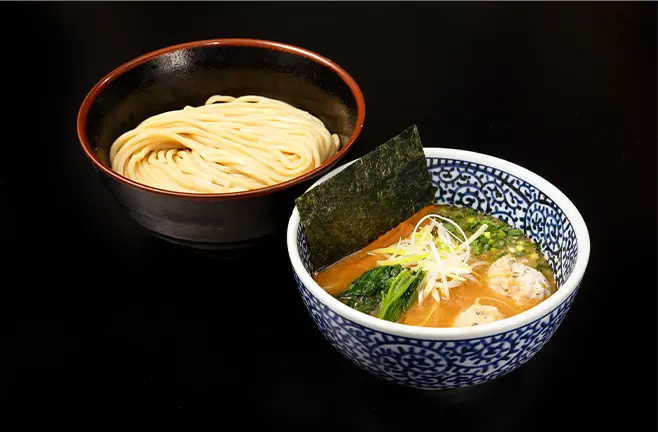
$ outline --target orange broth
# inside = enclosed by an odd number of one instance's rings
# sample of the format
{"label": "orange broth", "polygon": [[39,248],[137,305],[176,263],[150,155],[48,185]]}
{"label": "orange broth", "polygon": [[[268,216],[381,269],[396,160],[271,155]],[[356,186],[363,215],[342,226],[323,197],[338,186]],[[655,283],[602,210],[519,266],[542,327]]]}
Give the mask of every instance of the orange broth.
{"label": "orange broth", "polygon": [[[420,306],[417,301],[402,317],[399,322],[404,324],[428,327],[452,327],[454,320],[460,312],[474,304],[477,300],[480,304],[494,306],[507,317],[513,316],[531,308],[542,301],[526,300],[518,303],[512,298],[505,296],[490,288],[486,281],[486,273],[488,265],[475,268],[473,274],[479,282],[467,281],[455,288],[450,289],[450,299],[444,299],[439,303],[429,295]],[[366,271],[377,266],[377,261],[382,258],[367,254],[372,250],[396,244],[400,239],[409,237],[420,219],[429,213],[435,213],[442,208],[450,206],[431,205],[424,208],[407,220],[382,235],[369,245],[318,272],[314,277],[315,281],[331,295],[336,296],[343,292],[358,277]],[[494,261],[490,255],[484,254],[475,258],[471,257],[471,262],[486,261],[490,264]],[[556,285],[552,275],[544,273],[550,285],[551,294],[555,292]],[[530,265],[534,264],[531,259],[525,258],[521,261]],[[465,230],[467,235],[473,234]]]}

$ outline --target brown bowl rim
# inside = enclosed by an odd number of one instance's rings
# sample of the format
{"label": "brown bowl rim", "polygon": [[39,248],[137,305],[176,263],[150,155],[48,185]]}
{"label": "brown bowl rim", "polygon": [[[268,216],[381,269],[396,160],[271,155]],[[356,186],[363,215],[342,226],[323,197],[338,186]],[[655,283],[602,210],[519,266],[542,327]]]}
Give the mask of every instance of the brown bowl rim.
{"label": "brown bowl rim", "polygon": [[[96,167],[113,179],[141,190],[163,195],[179,197],[202,199],[215,199],[250,198],[265,195],[294,186],[317,176],[340,160],[353,145],[360,134],[365,120],[365,102],[362,91],[354,79],[341,67],[330,59],[304,48],[280,42],[259,39],[241,38],[224,38],[193,41],[169,46],[144,54],[126,62],[113,70],[97,82],[87,94],[80,107],[77,118],[77,132],[78,138],[86,155]],[[134,181],[117,173],[101,161],[92,150],[86,134],[87,117],[91,106],[101,92],[113,81],[127,71],[161,55],[178,50],[219,45],[249,47],[254,47],[285,52],[307,58],[332,70],[348,85],[356,101],[357,109],[357,117],[354,131],[345,144],[335,155],[316,168],[292,179],[270,186],[249,191],[208,194],[170,191],[145,185]]]}

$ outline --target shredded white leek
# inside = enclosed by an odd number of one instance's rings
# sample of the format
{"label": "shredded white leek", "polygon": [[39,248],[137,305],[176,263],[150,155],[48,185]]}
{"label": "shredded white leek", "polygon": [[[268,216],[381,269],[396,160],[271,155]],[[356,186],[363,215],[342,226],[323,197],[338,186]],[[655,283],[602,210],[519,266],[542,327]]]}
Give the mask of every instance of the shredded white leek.
{"label": "shredded white leek", "polygon": [[[472,235],[468,237],[460,226],[450,219],[436,214],[429,214],[422,218],[416,225],[408,238],[399,240],[396,244],[386,247],[373,250],[369,254],[385,257],[378,261],[378,265],[383,266],[399,264],[406,268],[415,269],[420,268],[426,272],[424,285],[417,295],[419,305],[430,295],[437,302],[450,297],[450,290],[469,280],[474,281],[473,269],[485,263],[481,261],[476,262],[471,265],[467,264],[471,257],[470,244],[486,232],[488,227],[485,223]],[[446,228],[445,224],[453,225],[462,238],[456,235]]]}

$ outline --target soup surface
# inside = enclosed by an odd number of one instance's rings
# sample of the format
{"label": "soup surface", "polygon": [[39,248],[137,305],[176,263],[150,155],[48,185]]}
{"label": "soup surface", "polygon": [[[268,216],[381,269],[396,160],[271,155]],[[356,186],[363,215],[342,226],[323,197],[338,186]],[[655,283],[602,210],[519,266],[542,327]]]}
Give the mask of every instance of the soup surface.
{"label": "soup surface", "polygon": [[[555,292],[556,286],[551,269],[538,246],[528,239],[521,230],[515,229],[499,219],[466,208],[442,205],[430,205],[383,235],[366,247],[315,274],[314,279],[326,291],[353,308],[380,318],[415,326],[438,327],[454,327],[480,325],[506,318],[522,312],[540,303]],[[405,272],[409,279],[395,276]]]}

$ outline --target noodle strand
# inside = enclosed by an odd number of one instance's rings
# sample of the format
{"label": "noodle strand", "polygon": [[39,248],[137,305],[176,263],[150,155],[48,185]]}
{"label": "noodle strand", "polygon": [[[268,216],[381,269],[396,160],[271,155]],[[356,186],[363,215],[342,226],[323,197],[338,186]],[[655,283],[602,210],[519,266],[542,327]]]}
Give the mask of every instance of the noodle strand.
{"label": "noodle strand", "polygon": [[113,170],[137,182],[153,187],[175,191],[197,193],[222,193],[252,190],[273,185],[299,176],[321,165],[339,151],[340,141],[336,134],[331,134],[320,120],[309,113],[281,101],[253,95],[238,97],[216,95],[209,98],[204,105],[197,107],[187,106],[180,110],[161,113],[146,119],[134,129],[123,134],[111,145],[110,162]]}

